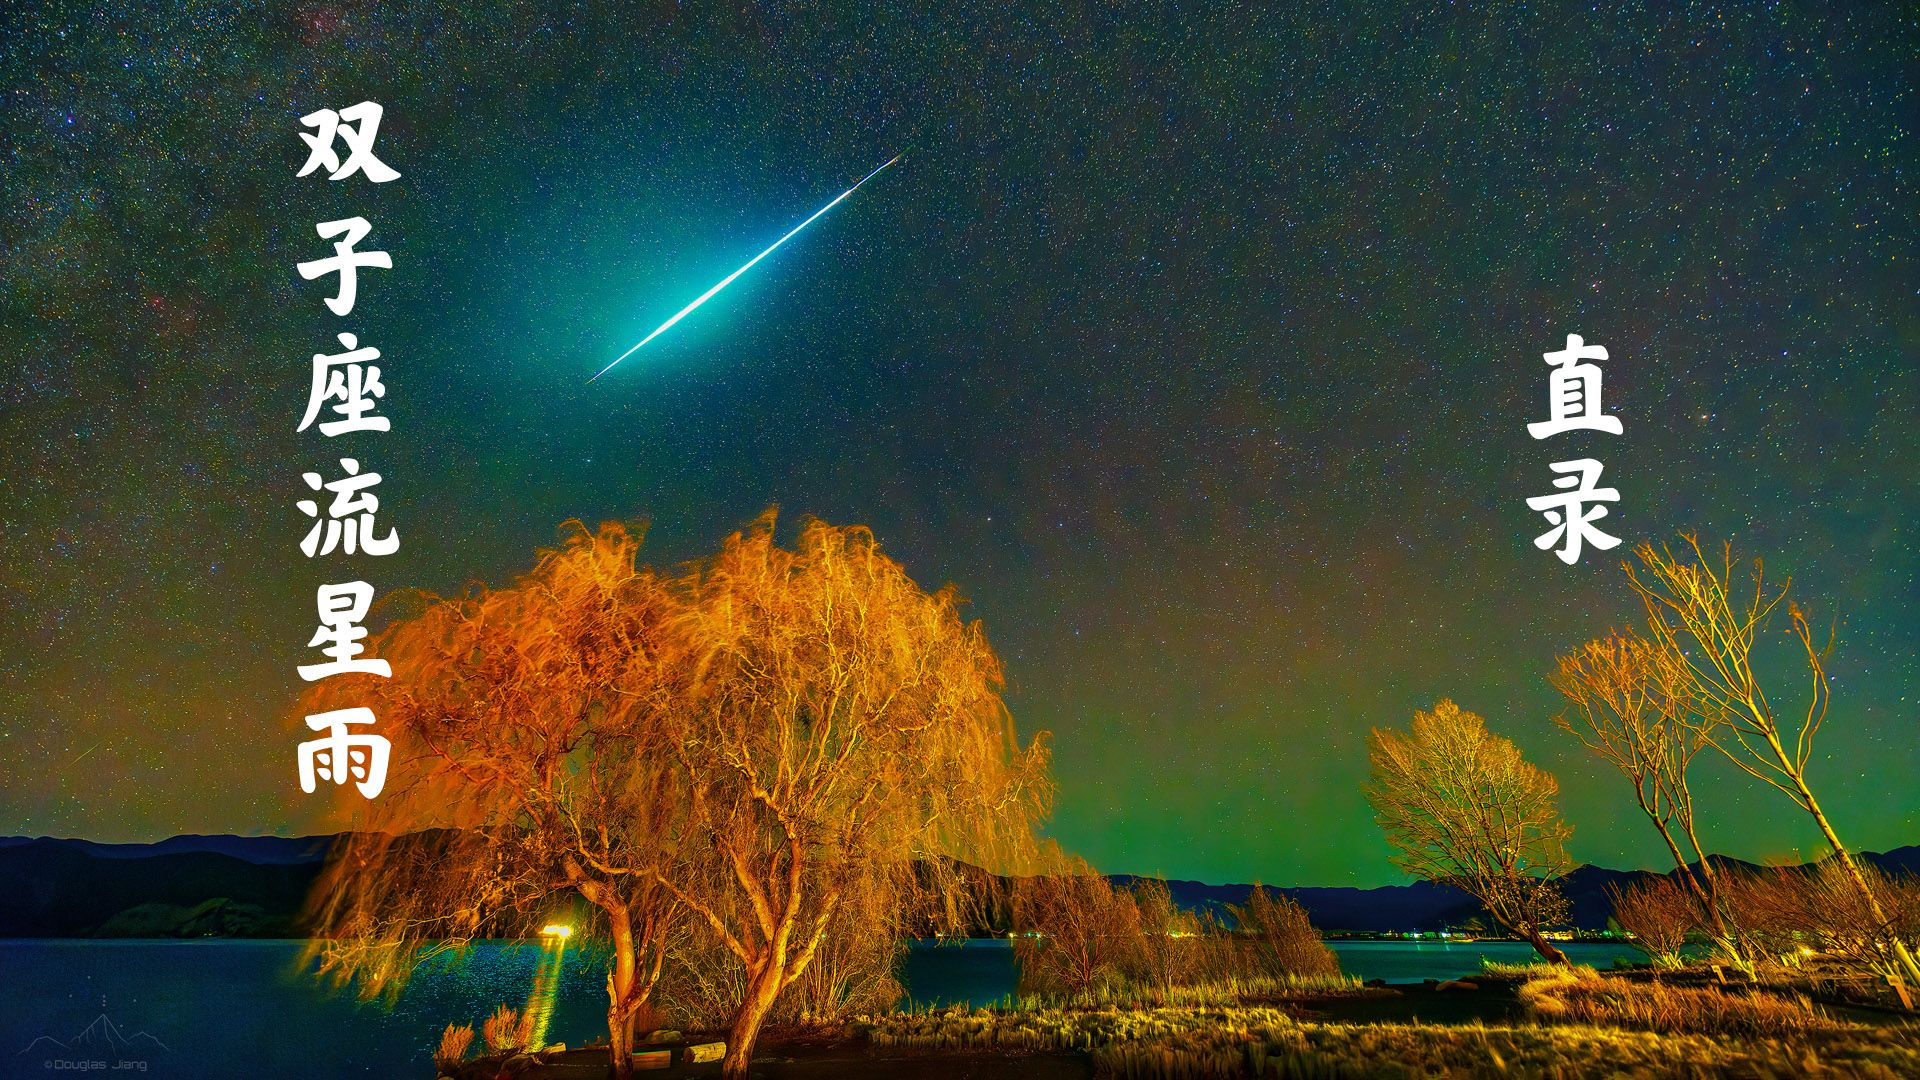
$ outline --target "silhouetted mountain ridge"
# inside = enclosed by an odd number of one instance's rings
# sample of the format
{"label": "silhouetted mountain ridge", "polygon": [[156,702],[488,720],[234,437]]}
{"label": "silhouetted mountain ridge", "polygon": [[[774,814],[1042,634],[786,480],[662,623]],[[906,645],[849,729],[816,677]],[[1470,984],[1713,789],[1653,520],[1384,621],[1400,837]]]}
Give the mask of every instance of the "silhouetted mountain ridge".
{"label": "silhouetted mountain ridge", "polygon": [[[182,835],[152,844],[106,844],[80,839],[0,837],[0,937],[300,937],[306,929],[298,923],[304,899],[338,835],[301,836]],[[1321,930],[1358,932],[1444,929],[1484,916],[1474,900],[1458,890],[1425,882],[1375,887],[1272,887],[1301,904]],[[1606,888],[1655,875],[1645,870],[1623,871],[1585,864],[1561,881],[1572,906],[1572,925],[1582,929],[1604,929],[1611,914]],[[1245,903],[1254,885],[1169,880],[1169,891],[1182,907],[1223,913],[1225,905]],[[1861,853],[1862,858],[1888,872],[1920,873],[1920,846],[1907,846],[1884,853]],[[1752,864],[1715,856],[1716,865],[1752,868]],[[1111,875],[1115,883],[1130,884],[1137,876]]]}
{"label": "silhouetted mountain ridge", "polygon": [[[1371,932],[1413,930],[1430,931],[1462,926],[1476,919],[1491,926],[1479,904],[1468,894],[1452,887],[1417,881],[1408,884],[1371,887],[1266,886],[1270,891],[1290,897],[1307,911],[1315,926],[1324,931]],[[1603,930],[1613,915],[1607,887],[1624,887],[1635,881],[1664,875],[1650,870],[1618,870],[1585,863],[1561,878],[1561,886],[1571,905],[1570,925],[1581,930]],[[1168,880],[1168,888],[1175,902],[1190,910],[1210,910],[1223,915],[1226,904],[1243,905],[1254,887],[1250,884],[1213,885],[1195,881]],[[1856,856],[1888,873],[1920,874],[1920,844],[1883,852],[1860,852]],[[1711,857],[1715,866],[1752,871],[1759,865],[1716,855]],[[1117,884],[1139,880],[1134,875],[1111,875]],[[1817,859],[1802,866],[1817,866],[1825,859]]]}

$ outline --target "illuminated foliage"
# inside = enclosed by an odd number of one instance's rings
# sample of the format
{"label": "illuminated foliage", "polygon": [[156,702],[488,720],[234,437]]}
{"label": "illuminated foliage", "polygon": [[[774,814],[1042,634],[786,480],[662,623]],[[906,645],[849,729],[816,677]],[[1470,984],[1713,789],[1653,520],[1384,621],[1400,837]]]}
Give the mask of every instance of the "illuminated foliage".
{"label": "illuminated foliage", "polygon": [[653,878],[633,870],[682,832],[685,794],[669,758],[686,648],[675,628],[676,600],[657,575],[636,565],[641,536],[613,523],[593,532],[571,522],[562,546],[542,554],[533,570],[514,585],[449,599],[422,597],[419,613],[393,622],[372,641],[374,653],[391,661],[394,677],[329,679],[308,693],[303,712],[349,700],[373,706],[394,753],[387,792],[357,809],[356,828],[323,874],[311,901],[317,934],[308,951],[324,971],[343,981],[357,978],[363,995],[397,990],[423,955],[456,948],[476,937],[529,937],[572,898],[582,901],[587,930],[609,945],[609,1027],[616,1068],[624,1066],[634,1018],[658,977],[666,936],[678,906]]}
{"label": "illuminated foliage", "polygon": [[1019,743],[1000,696],[1001,671],[979,624],[962,621],[955,590],[923,591],[865,530],[805,521],[792,551],[778,546],[771,512],[708,557],[668,577],[637,565],[640,536],[620,525],[570,526],[566,541],[513,586],[425,602],[374,639],[395,677],[330,680],[301,703],[306,712],[346,699],[373,706],[395,751],[387,793],[367,807],[315,893],[320,968],[371,993],[399,986],[422,955],[482,936],[527,936],[569,895],[583,903],[588,932],[610,945],[609,1021],[615,1070],[626,1069],[634,1015],[647,1003],[671,951],[732,1008],[725,1073],[740,1076],[773,1004],[825,954],[836,968],[819,994],[828,1001],[892,951],[840,949],[860,933],[893,942],[905,920],[935,913],[951,857],[1011,870],[1031,861],[1032,829],[1051,799],[1043,742]]}
{"label": "illuminated foliage", "polygon": [[889,922],[921,907],[909,894],[925,888],[923,870],[959,857],[995,870],[1017,869],[1032,859],[1033,829],[1051,796],[1042,741],[1020,745],[1000,695],[1002,672],[979,624],[961,620],[956,590],[924,591],[881,551],[868,529],[805,521],[792,551],[776,545],[771,512],[674,583],[683,606],[677,628],[695,646],[676,763],[697,839],[656,871],[665,887],[744,970],[742,998],[731,1026],[725,1072],[743,1074],[754,1039],[779,994],[809,970],[839,918],[876,909]]}
{"label": "illuminated foliage", "polygon": [[1416,712],[1408,733],[1376,728],[1369,736],[1370,778],[1364,791],[1394,851],[1394,864],[1416,876],[1462,889],[1481,901],[1495,921],[1529,942],[1546,960],[1566,964],[1566,956],[1543,937],[1543,930],[1564,920],[1567,905],[1554,879],[1572,868],[1564,847],[1571,830],[1554,807],[1558,786],[1552,775],[1526,762],[1513,742],[1489,732],[1480,717],[1444,699],[1430,712]]}

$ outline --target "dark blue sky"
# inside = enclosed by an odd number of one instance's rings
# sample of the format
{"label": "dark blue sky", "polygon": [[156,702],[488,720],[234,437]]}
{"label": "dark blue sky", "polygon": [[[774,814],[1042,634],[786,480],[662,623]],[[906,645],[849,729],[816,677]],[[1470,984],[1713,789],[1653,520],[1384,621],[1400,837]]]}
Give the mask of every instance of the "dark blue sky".
{"label": "dark blue sky", "polygon": [[[146,12],[7,16],[8,166],[0,396],[0,831],[117,838],[308,828],[286,720],[318,583],[351,568],[385,590],[510,578],[565,518],[650,517],[657,560],[696,556],[767,505],[870,526],[924,584],[959,583],[1006,660],[1019,724],[1054,731],[1060,796],[1053,832],[1105,869],[1227,880],[1371,884],[1394,877],[1359,790],[1366,732],[1450,695],[1561,777],[1579,859],[1651,866],[1661,851],[1619,782],[1553,730],[1552,656],[1634,613],[1615,558],[1591,552],[1572,569],[1531,546],[1552,460],[1596,455],[1623,499],[1603,525],[1632,543],[1692,527],[1766,557],[1819,619],[1841,619],[1834,708],[1813,774],[1844,837],[1867,849],[1920,842],[1916,713],[1916,312],[1910,24],[1894,13],[1700,8],[1680,16],[1493,17],[1411,8],[1361,16],[1216,5],[1174,21],[888,9],[842,23],[819,12],[612,22],[524,5],[497,15],[408,16],[317,4],[229,20]],[[299,556],[301,474],[351,449],[378,470],[401,553],[322,567]],[[331,441],[296,433],[311,355],[343,328],[384,351],[393,432]],[[1778,796],[1709,768],[1702,827],[1711,846],[1750,858],[1814,851],[1818,837]],[[388,185],[300,178],[299,115],[371,97],[387,108],[377,150],[404,178]],[[1528,438],[1546,408],[1547,352],[1574,332],[1610,349],[1604,394],[1624,434]],[[321,254],[312,224],[358,212],[396,268],[366,274],[352,318],[336,320],[291,265]],[[904,160],[603,380],[585,378],[875,165],[902,151]]]}

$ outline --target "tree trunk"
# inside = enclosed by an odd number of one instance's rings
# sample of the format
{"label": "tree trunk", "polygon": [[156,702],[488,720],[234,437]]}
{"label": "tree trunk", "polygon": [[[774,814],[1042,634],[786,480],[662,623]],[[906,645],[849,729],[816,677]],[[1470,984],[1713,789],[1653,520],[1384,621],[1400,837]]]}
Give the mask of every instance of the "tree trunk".
{"label": "tree trunk", "polygon": [[620,1080],[628,1080],[632,1075],[632,1059],[633,1021],[639,1002],[634,992],[636,959],[630,918],[626,908],[608,908],[613,959],[607,981],[609,1000],[608,1019],[610,1056],[610,1075]]}
{"label": "tree trunk", "polygon": [[1529,943],[1541,957],[1550,963],[1570,967],[1572,966],[1570,959],[1558,948],[1536,931],[1529,933],[1528,938]]}
{"label": "tree trunk", "polygon": [[1685,825],[1690,844],[1698,857],[1699,877],[1703,880],[1710,913],[1714,921],[1715,941],[1742,973],[1750,979],[1754,976],[1754,965],[1743,937],[1722,898],[1719,876],[1700,844],[1693,823],[1689,818]]}
{"label": "tree trunk", "polygon": [[1744,946],[1721,905],[1717,879],[1705,853],[1701,848],[1693,821],[1690,790],[1682,782],[1667,785],[1668,798],[1698,860],[1699,872],[1689,864],[1674,838],[1668,821],[1662,819],[1643,795],[1639,805],[1653,823],[1668,847],[1680,877],[1711,924],[1701,926],[1702,931],[1709,931],[1716,945],[1746,974],[1752,975],[1751,962],[1746,958]]}
{"label": "tree trunk", "polygon": [[1721,923],[1720,914],[1703,884],[1685,858],[1666,824],[1655,819],[1655,825],[1666,843],[1675,862],[1677,871],[1689,892],[1705,914],[1712,918],[1717,927]]}
{"label": "tree trunk", "polygon": [[1522,935],[1541,957],[1549,963],[1571,967],[1571,961],[1567,956],[1535,928],[1527,928],[1521,931]]}
{"label": "tree trunk", "polygon": [[633,1075],[632,1064],[632,1046],[631,1015],[626,1023],[622,1023],[617,1016],[617,1006],[610,1006],[609,1012],[610,1054],[609,1075],[617,1080],[628,1080]]}
{"label": "tree trunk", "polygon": [[753,1046],[762,1025],[778,994],[784,973],[784,965],[776,965],[770,958],[749,981],[745,997],[732,1023],[720,1074],[730,1080],[743,1080],[747,1077]]}
{"label": "tree trunk", "polygon": [[[1881,928],[1888,928],[1889,920],[1879,899],[1849,851],[1840,840],[1800,774],[1795,772],[1793,778],[1806,807],[1847,874],[1868,904],[1871,913]],[[1920,982],[1920,963],[1907,943],[1896,935],[1889,935],[1895,955],[1908,979]]]}

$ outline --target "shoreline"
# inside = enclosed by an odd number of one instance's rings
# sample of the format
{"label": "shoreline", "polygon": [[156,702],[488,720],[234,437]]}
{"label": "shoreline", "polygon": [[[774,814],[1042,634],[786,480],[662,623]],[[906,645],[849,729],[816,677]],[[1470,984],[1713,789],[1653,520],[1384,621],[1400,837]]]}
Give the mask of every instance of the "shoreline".
{"label": "shoreline", "polygon": [[[1262,1048],[1278,1034],[1295,1036],[1309,1048],[1280,1059],[1282,1073],[1346,1075],[1341,1069],[1438,1068],[1446,1075],[1497,1076],[1550,1064],[1560,1076],[1696,1075],[1704,1053],[1730,1071],[1790,1053],[1799,1061],[1809,1054],[1920,1064],[1920,1034],[1897,1012],[1825,1005],[1836,1027],[1767,1038],[1724,1032],[1666,1032],[1550,1023],[1530,1014],[1520,992],[1526,976],[1496,973],[1479,978],[1370,986],[1353,993],[1312,993],[1275,1001],[1200,1008],[943,1009],[893,1019],[893,1027],[919,1025],[936,1031],[917,1042],[875,1038],[884,1020],[834,1031],[768,1030],[755,1051],[752,1075],[773,1080],[877,1080],[889,1077],[984,1080],[1023,1077],[1063,1080],[1115,1075],[1210,1076],[1244,1053],[1248,1059],[1235,1075],[1262,1075],[1275,1058]],[[981,1037],[981,1023],[1010,1034],[1045,1026],[1049,1017],[1115,1017],[1120,1029],[1146,1027],[1163,1015],[1190,1018],[1230,1054],[1177,1061],[1191,1046],[1179,1037],[1166,1044],[1119,1033],[1109,1042],[1060,1047],[1029,1038]],[[607,1076],[606,1046],[597,1045],[479,1059],[439,1075],[461,1080],[514,1076],[523,1080],[582,1080]],[[690,1033],[669,1044],[671,1065],[645,1075],[717,1077],[720,1063],[687,1063],[680,1047],[724,1038],[724,1032]],[[1608,974],[1635,982],[1705,984],[1712,977],[1700,971],[1658,972],[1649,970]],[[1860,1075],[1844,1065],[1827,1075]],[[1530,1062],[1515,1061],[1514,1052],[1533,1056]]]}

